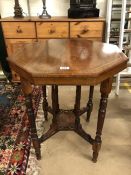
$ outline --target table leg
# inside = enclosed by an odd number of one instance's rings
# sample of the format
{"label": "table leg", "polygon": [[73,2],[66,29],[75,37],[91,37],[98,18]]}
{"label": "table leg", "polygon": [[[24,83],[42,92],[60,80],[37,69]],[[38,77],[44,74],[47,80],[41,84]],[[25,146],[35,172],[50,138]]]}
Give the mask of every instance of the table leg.
{"label": "table leg", "polygon": [[80,86],[76,86],[76,97],[75,101],[74,112],[76,116],[75,122],[76,126],[76,128],[78,128],[80,124],[80,118],[79,114],[80,110],[80,106],[81,92],[81,86],[79,85]]}
{"label": "table leg", "polygon": [[93,140],[94,141],[89,134],[84,131],[80,123],[80,107],[81,93],[81,86],[79,85],[80,86],[76,86],[76,93],[75,104],[74,108],[75,118],[75,132],[78,134],[87,141],[92,144],[93,144]]}
{"label": "table leg", "polygon": [[40,144],[41,143],[52,136],[56,133],[58,132],[58,127],[57,118],[57,114],[59,111],[58,95],[58,86],[56,85],[52,85],[51,97],[52,99],[52,112],[53,116],[52,123],[50,126],[49,130],[43,135],[41,137],[39,140],[40,140]]}
{"label": "table leg", "polygon": [[56,105],[56,111],[58,114],[59,110],[59,104],[58,91],[58,85],[55,85],[55,93]]}
{"label": "table leg", "polygon": [[97,159],[99,151],[101,147],[102,140],[101,139],[102,131],[105,117],[107,104],[108,98],[108,94],[110,93],[112,85],[112,78],[108,78],[110,79],[104,80],[101,84],[100,90],[101,94],[101,97],[99,109],[98,115],[97,128],[96,135],[93,145],[93,162],[97,162]]}
{"label": "table leg", "polygon": [[56,88],[56,86],[54,85],[52,85],[52,103],[53,117],[53,121],[56,122],[56,116],[58,104],[57,101]]}
{"label": "table leg", "polygon": [[93,98],[94,86],[90,86],[89,95],[89,99],[87,105],[87,116],[86,121],[88,121],[89,122],[92,110],[93,110],[93,104],[92,100]]}
{"label": "table leg", "polygon": [[32,89],[31,84],[25,80],[21,78],[22,91],[24,92],[25,96],[25,101],[27,109],[27,113],[30,126],[31,130],[31,136],[33,144],[35,150],[36,156],[38,160],[41,159],[40,144],[39,140],[38,139],[36,127],[35,121],[35,117],[32,103],[32,95],[31,97]]}
{"label": "table leg", "polygon": [[43,96],[43,108],[45,120],[48,121],[48,116],[47,118],[48,114],[48,105],[47,98],[46,89],[46,85],[44,85],[42,86]]}

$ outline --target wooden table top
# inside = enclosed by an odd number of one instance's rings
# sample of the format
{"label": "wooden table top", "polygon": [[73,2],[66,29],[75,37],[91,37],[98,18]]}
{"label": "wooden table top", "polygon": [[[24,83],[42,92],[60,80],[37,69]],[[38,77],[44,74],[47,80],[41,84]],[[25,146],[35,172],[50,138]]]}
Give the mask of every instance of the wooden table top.
{"label": "wooden table top", "polygon": [[[81,78],[92,79],[95,84],[100,83],[98,82],[112,76],[125,68],[126,68],[128,59],[120,50],[116,45],[108,44],[95,41],[91,41],[80,39],[48,39],[50,40],[45,40],[37,42],[30,44],[18,44],[13,45],[14,53],[9,59],[11,65],[18,74],[22,77],[32,79],[38,79],[47,78]],[[39,84],[39,81],[36,82]]]}

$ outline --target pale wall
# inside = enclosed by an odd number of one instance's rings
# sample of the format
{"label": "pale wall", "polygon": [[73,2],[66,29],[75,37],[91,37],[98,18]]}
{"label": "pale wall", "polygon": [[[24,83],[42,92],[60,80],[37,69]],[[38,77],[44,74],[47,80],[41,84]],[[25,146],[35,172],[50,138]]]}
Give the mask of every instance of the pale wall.
{"label": "pale wall", "polygon": [[[67,9],[69,8],[69,4],[70,0],[46,0],[46,4],[48,13],[52,16],[67,16]],[[14,8],[14,0],[0,0],[0,12],[2,17],[13,16]],[[31,15],[34,16],[41,14],[42,10],[42,0],[30,0]],[[106,9],[106,0],[97,0],[97,6],[100,10],[100,16],[101,16],[105,17]],[[26,14],[28,14],[27,5],[27,0],[19,0],[21,6],[23,10]]]}

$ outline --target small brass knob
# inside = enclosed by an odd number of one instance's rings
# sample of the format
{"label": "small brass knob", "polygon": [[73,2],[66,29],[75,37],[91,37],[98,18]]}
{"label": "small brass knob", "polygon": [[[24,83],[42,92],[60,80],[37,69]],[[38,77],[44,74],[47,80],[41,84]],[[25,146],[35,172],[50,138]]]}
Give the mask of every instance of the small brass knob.
{"label": "small brass knob", "polygon": [[86,29],[83,29],[81,32],[81,34],[84,34],[88,32],[90,30]]}
{"label": "small brass knob", "polygon": [[77,37],[80,38],[82,37],[78,34]]}

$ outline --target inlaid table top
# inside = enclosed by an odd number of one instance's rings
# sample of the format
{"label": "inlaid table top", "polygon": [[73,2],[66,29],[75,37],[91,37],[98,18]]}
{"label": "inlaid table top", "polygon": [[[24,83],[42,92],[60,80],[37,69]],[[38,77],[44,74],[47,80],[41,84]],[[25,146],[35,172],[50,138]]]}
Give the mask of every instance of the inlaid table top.
{"label": "inlaid table top", "polygon": [[[53,77],[55,84],[78,84],[78,81],[80,81],[80,84],[87,84],[90,80],[89,84],[97,84],[101,81],[107,78],[112,76],[125,68],[126,68],[128,59],[121,51],[116,45],[108,44],[100,42],[95,41],[91,41],[79,39],[50,39],[27,44],[21,44],[13,45],[14,53],[9,59],[9,61],[14,70],[22,77],[30,79],[31,82],[35,84],[43,84],[45,79],[47,85],[51,83]],[[71,80],[75,77],[75,81]],[[85,83],[85,78],[88,81]],[[68,83],[66,82],[68,78]]]}

